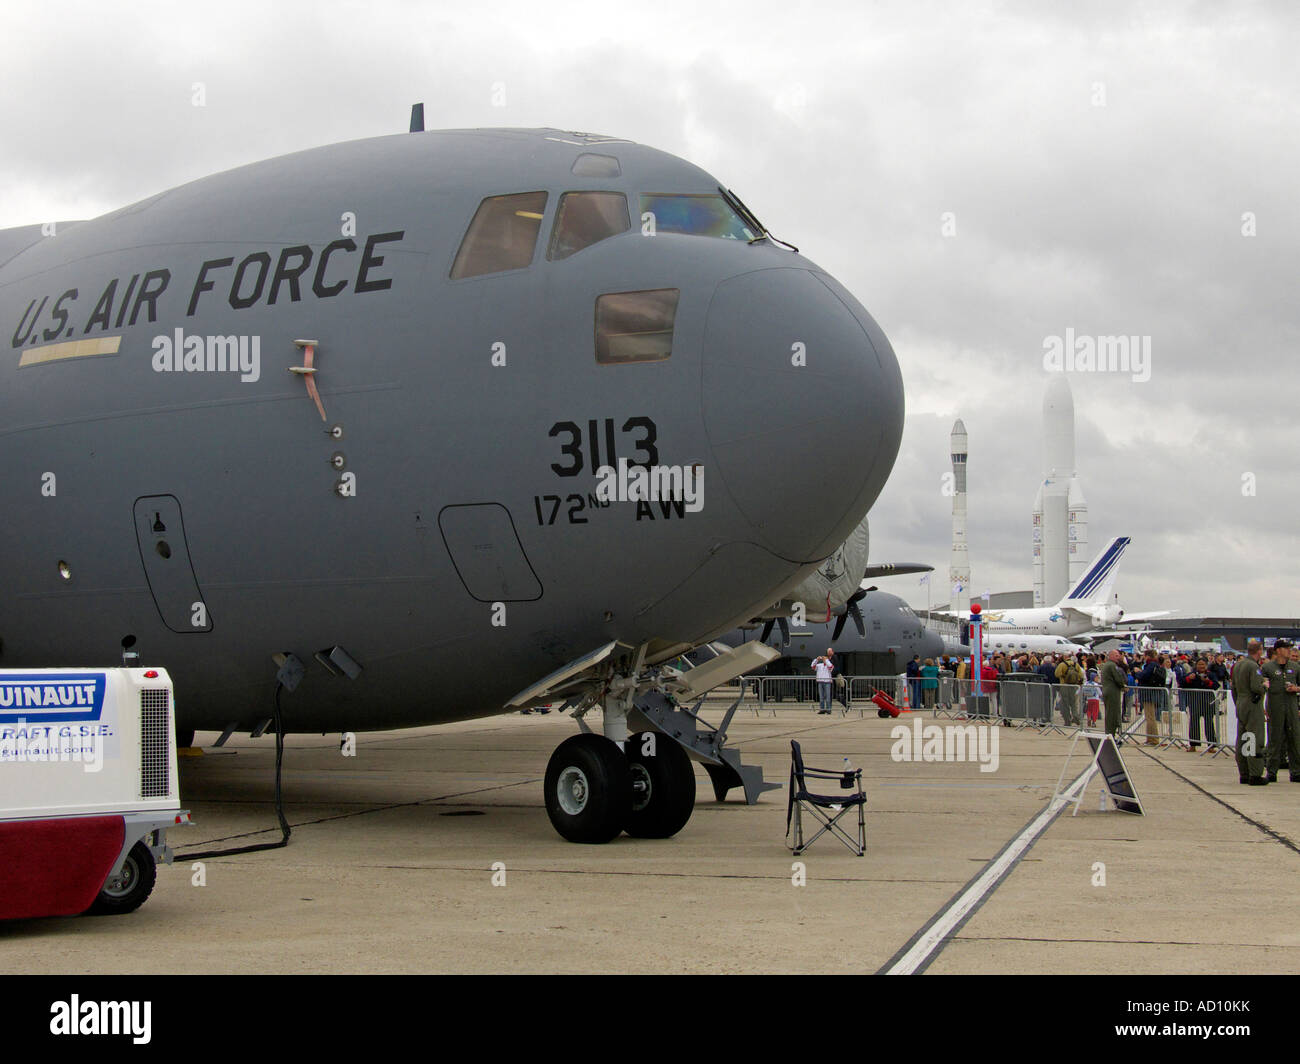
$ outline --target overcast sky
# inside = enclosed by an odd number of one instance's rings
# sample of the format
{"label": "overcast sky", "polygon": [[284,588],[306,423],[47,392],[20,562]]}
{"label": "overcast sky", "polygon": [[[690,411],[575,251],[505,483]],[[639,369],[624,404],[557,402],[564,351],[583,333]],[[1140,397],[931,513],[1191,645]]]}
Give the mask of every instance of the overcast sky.
{"label": "overcast sky", "polygon": [[[872,560],[918,560],[936,565],[936,602],[947,580],[952,502],[942,491],[952,421],[961,416],[970,434],[969,544],[975,591],[1030,588],[1031,506],[1042,471],[1043,342],[1054,335],[1150,337],[1150,376],[1073,371],[1077,462],[1089,508],[1091,551],[1116,534],[1134,537],[1117,586],[1126,609],[1300,616],[1300,477],[1300,309],[1296,262],[1300,241],[1300,9],[1291,3],[1060,4],[784,3],[387,3],[74,4],[5,2],[6,60],[0,67],[0,227],[93,216],[205,174],[306,147],[405,130],[411,102],[425,101],[427,127],[552,126],[628,137],[692,160],[736,190],[769,228],[839,278],[875,315],[896,348],[908,393],[906,431],[893,478],[872,514]],[[926,593],[911,576],[881,585],[924,605]]]}

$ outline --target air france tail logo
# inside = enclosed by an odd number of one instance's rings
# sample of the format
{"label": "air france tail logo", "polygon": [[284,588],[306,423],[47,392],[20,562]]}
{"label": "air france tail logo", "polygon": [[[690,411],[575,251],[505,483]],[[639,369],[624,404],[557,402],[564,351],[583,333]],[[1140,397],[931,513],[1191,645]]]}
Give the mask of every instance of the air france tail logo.
{"label": "air france tail logo", "polygon": [[1089,572],[1080,579],[1067,597],[1072,600],[1085,599],[1097,592],[1119,560],[1130,542],[1129,537],[1120,537],[1103,554]]}
{"label": "air france tail logo", "polygon": [[0,677],[0,722],[21,718],[33,723],[69,721],[99,720],[102,712],[106,685],[106,675],[100,671],[81,674],[61,673],[56,676],[41,674],[6,674]]}

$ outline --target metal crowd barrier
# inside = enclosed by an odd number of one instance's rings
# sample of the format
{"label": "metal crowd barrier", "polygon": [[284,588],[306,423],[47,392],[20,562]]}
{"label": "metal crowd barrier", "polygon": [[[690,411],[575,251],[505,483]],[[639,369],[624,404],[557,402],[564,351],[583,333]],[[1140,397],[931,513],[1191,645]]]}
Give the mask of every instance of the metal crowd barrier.
{"label": "metal crowd barrier", "polygon": [[965,698],[972,690],[971,681],[959,680],[950,675],[942,673],[939,678],[935,697],[932,705],[922,706],[930,711],[932,716],[956,718],[965,716],[966,710]]}
{"label": "metal crowd barrier", "polygon": [[[778,708],[806,708],[814,713],[819,707],[819,694],[815,676],[757,676],[759,691],[759,711],[765,709],[775,713]],[[851,678],[845,677],[843,685],[834,681],[831,688],[832,710],[839,708],[842,713],[847,713],[850,707]]]}
{"label": "metal crowd barrier", "polygon": [[1175,733],[1168,687],[1129,687],[1124,691],[1122,718],[1125,724],[1124,731],[1134,741],[1157,747],[1178,746],[1178,737]]}
{"label": "metal crowd barrier", "polygon": [[1212,757],[1231,752],[1233,743],[1228,740],[1228,693],[1224,690],[1180,689],[1175,693],[1180,706],[1175,712],[1184,715],[1187,732],[1187,748],[1195,752],[1202,749]]}
{"label": "metal crowd barrier", "polygon": [[[798,709],[815,712],[819,706],[816,676],[778,676],[764,675],[743,677],[744,695],[741,706],[752,710],[756,715],[766,711],[775,715],[778,709]],[[877,692],[883,693],[897,705],[904,706],[904,697],[910,697],[906,677],[892,676],[845,676],[843,685],[836,681],[832,687],[832,709],[846,715],[856,708],[860,717],[877,709],[871,700]]]}
{"label": "metal crowd barrier", "polygon": [[[932,716],[965,719],[968,715],[967,696],[974,694],[974,680],[960,679],[942,673],[939,678],[936,693],[932,704],[926,704],[923,697],[923,709],[929,710]],[[997,716],[998,699],[995,685],[986,681],[983,686],[983,693],[990,696],[990,717]]]}
{"label": "metal crowd barrier", "polygon": [[1229,712],[1231,704],[1226,690],[1136,687],[1125,691],[1126,719],[1131,717],[1131,722],[1125,730],[1133,739],[1155,745],[1206,753],[1212,756],[1231,751],[1235,736],[1229,731]]}
{"label": "metal crowd barrier", "polygon": [[1045,681],[1031,681],[1018,679],[1013,675],[1001,677],[998,686],[999,715],[1013,726],[1038,728],[1046,730],[1056,728],[1053,719],[1054,686]]}
{"label": "metal crowd barrier", "polygon": [[750,709],[757,712],[760,707],[761,693],[759,683],[760,677],[743,676],[714,688],[704,696],[706,709],[721,708],[726,709],[739,698],[738,709]]}
{"label": "metal crowd barrier", "polygon": [[860,714],[865,713],[867,704],[871,704],[874,712],[875,707],[872,701],[875,695],[882,694],[899,707],[910,709],[917,709],[911,702],[911,686],[906,675],[892,675],[888,676],[859,676],[849,677],[850,705],[859,708]]}
{"label": "metal crowd barrier", "polygon": [[[983,692],[989,696],[989,717],[1011,727],[1031,728],[1040,732],[1070,735],[1081,729],[1101,730],[1105,727],[1104,702],[1099,684],[1069,685],[1031,679],[1013,674],[1004,674],[996,681],[983,681]],[[965,696],[974,693],[974,681],[950,680],[943,688],[952,694],[944,698],[937,715],[965,718],[969,715]],[[1137,699],[1131,688],[1122,702],[1121,725],[1143,716]]]}
{"label": "metal crowd barrier", "polygon": [[[1104,704],[1099,685],[1052,684],[1004,675],[997,682],[984,681],[983,692],[989,697],[988,716],[973,718],[965,698],[974,692],[974,681],[942,674],[928,695],[923,680],[912,680],[904,675],[874,676],[847,676],[832,687],[832,707],[844,716],[856,709],[861,717],[877,710],[871,699],[880,692],[900,707],[938,717],[991,720],[1009,726],[1067,735],[1082,729],[1101,730],[1105,727]],[[1207,753],[1212,756],[1231,751],[1235,740],[1233,710],[1228,692],[1160,687],[1128,687],[1122,696],[1120,729],[1129,740]],[[758,714],[782,709],[817,710],[819,701],[815,675],[750,676],[739,679],[741,706]],[[735,687],[727,684],[727,700],[735,699]]]}

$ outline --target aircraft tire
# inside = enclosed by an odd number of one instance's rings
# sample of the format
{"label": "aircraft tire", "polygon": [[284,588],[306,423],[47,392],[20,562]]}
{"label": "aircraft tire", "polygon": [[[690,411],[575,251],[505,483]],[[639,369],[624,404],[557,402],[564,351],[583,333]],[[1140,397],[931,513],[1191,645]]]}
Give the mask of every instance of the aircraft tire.
{"label": "aircraft tire", "polygon": [[556,748],[548,764],[544,785],[544,800],[551,823],[561,836],[570,842],[590,844],[608,843],[620,833],[629,814],[632,800],[631,772],[624,754],[614,742],[600,735],[581,734],[568,738]]}
{"label": "aircraft tire", "polygon": [[[641,783],[645,788],[633,788],[631,808],[623,826],[629,835],[640,838],[670,838],[682,829],[691,817],[695,803],[696,789],[694,769],[689,757],[679,743],[669,737],[652,733],[634,733],[624,745],[633,784]],[[655,740],[652,757],[643,753],[648,735]]]}
{"label": "aircraft tire", "polygon": [[112,890],[105,886],[87,911],[86,915],[109,915],[129,913],[140,907],[150,895],[156,880],[156,863],[152,853],[143,841],[137,841],[129,852],[125,860],[123,870],[124,881],[120,887]]}

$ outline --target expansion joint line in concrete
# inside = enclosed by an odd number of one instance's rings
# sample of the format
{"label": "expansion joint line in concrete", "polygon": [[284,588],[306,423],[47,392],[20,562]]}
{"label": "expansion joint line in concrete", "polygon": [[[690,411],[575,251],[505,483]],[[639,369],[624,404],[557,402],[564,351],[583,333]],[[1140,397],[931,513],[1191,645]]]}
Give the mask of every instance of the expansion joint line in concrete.
{"label": "expansion joint line in concrete", "polygon": [[1087,784],[1090,773],[1086,768],[1060,795],[1049,801],[1048,806],[1035,815],[994,857],[875,974],[921,974],[1007,877],[1038,839],[1076,796],[1078,790]]}
{"label": "expansion joint line in concrete", "polygon": [[1289,838],[1248,815],[1204,788],[1169,765],[1139,747],[1140,752],[1205,796],[1216,802],[1256,828],[1265,835],[1300,855],[1300,848]]}

